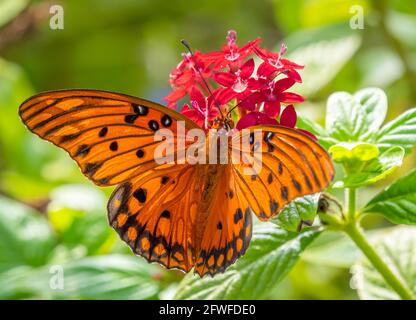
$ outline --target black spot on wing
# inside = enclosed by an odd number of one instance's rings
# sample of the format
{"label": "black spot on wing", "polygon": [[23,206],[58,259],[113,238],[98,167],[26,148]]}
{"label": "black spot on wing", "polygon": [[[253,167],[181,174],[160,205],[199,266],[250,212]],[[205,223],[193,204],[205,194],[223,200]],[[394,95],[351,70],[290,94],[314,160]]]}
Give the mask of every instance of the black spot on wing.
{"label": "black spot on wing", "polygon": [[82,134],[80,133],[74,133],[76,134],[71,134],[65,135],[60,138],[60,143],[64,143],[70,141],[71,141],[77,138]]}
{"label": "black spot on wing", "polygon": [[164,218],[170,219],[170,211],[166,210],[165,210],[160,214],[162,215],[159,217]]}
{"label": "black spot on wing", "polygon": [[255,140],[254,133],[255,132],[251,132],[249,136],[249,141],[250,145],[254,144],[254,138]]}
{"label": "black spot on wing", "polygon": [[87,155],[90,151],[91,147],[90,146],[86,144],[81,144],[83,145],[80,145],[74,155],[76,157],[80,156],[83,157]]}
{"label": "black spot on wing", "polygon": [[85,167],[83,172],[88,176],[93,176],[96,172],[102,165],[102,163],[87,163],[85,166]]}
{"label": "black spot on wing", "polygon": [[284,187],[281,187],[281,195],[284,200],[288,200],[288,188],[286,186],[282,186]]}
{"label": "black spot on wing", "polygon": [[172,123],[172,118],[169,116],[165,114],[163,117],[162,115],[161,122],[164,127],[170,127]]}
{"label": "black spot on wing", "polygon": [[140,105],[133,105],[133,109],[135,113],[141,116],[146,116],[149,112],[149,111],[148,107]]}
{"label": "black spot on wing", "polygon": [[278,173],[281,175],[283,171],[283,167],[281,162],[279,160],[278,169]]}
{"label": "black spot on wing", "polygon": [[126,115],[124,119],[126,123],[131,124],[133,124],[138,117],[140,115],[134,114],[130,114],[132,115]]}
{"label": "black spot on wing", "polygon": [[99,137],[105,137],[107,135],[108,131],[108,127],[103,127],[99,132]]}
{"label": "black spot on wing", "polygon": [[239,223],[237,222],[243,218],[243,213],[241,209],[242,208],[238,208],[235,213],[234,216],[234,223]]}
{"label": "black spot on wing", "polygon": [[144,151],[140,149],[136,151],[136,155],[138,158],[142,158],[144,155]]}
{"label": "black spot on wing", "polygon": [[147,195],[147,190],[142,188],[138,188],[133,194],[133,195],[140,203],[144,203],[146,201]]}
{"label": "black spot on wing", "polygon": [[273,138],[274,134],[273,132],[267,131],[266,133],[265,131],[264,138],[264,142],[268,143],[268,142]]}
{"label": "black spot on wing", "polygon": [[150,120],[148,123],[148,127],[152,130],[155,131],[159,130],[159,126],[158,122],[154,120]]}
{"label": "black spot on wing", "polygon": [[109,147],[111,151],[117,151],[118,149],[118,145],[117,141],[113,141],[113,143],[112,141]]}
{"label": "black spot on wing", "polygon": [[300,184],[297,180],[293,179],[292,182],[297,191],[300,192],[302,191],[302,188]]}
{"label": "black spot on wing", "polygon": [[276,200],[271,200],[270,203],[270,210],[272,214],[276,213],[276,211],[277,211],[279,207],[278,202],[274,201]]}

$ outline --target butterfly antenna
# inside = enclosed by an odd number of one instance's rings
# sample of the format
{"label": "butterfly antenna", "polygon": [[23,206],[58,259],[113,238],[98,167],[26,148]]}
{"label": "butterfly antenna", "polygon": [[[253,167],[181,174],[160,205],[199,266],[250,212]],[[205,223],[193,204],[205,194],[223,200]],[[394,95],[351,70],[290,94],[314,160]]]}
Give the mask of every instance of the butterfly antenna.
{"label": "butterfly antenna", "polygon": [[189,44],[186,40],[181,40],[181,42],[184,46],[189,52],[193,60],[194,60],[196,69],[202,80],[207,90],[212,98],[213,98],[214,102],[220,113],[222,118],[224,119],[224,116],[221,109],[219,104],[212,92],[209,86],[200,69],[195,60],[195,57],[193,52]]}

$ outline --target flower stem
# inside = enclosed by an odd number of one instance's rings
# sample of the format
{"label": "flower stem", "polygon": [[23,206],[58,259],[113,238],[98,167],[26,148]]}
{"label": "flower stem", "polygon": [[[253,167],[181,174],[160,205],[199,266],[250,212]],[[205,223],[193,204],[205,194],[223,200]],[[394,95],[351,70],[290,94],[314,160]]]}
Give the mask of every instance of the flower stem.
{"label": "flower stem", "polygon": [[387,264],[384,262],[375,250],[370,244],[367,240],[362,230],[357,222],[348,225],[345,231],[367,258],[376,270],[382,275],[385,280],[398,295],[404,300],[410,300],[414,299],[412,292],[410,290],[402,280],[394,274]]}
{"label": "flower stem", "polygon": [[366,238],[359,224],[359,219],[357,219],[356,202],[356,189],[350,188],[345,190],[345,195],[347,206],[347,222],[345,225],[344,230],[362,252],[367,258],[375,269],[380,273],[385,280],[400,297],[405,300],[413,300],[413,294],[403,281],[398,277],[393,272],[371,245]]}
{"label": "flower stem", "polygon": [[345,189],[346,204],[347,203],[348,204],[347,211],[348,221],[353,222],[356,220],[356,189],[354,188],[347,188],[349,189]]}

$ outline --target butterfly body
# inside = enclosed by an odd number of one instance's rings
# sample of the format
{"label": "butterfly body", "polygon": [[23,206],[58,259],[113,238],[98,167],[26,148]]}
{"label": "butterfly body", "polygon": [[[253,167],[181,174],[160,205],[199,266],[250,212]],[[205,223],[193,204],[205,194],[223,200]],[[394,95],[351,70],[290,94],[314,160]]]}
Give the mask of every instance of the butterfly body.
{"label": "butterfly body", "polygon": [[[329,154],[311,138],[296,130],[279,126],[262,126],[250,128],[245,132],[232,130],[233,124],[229,118],[215,120],[212,128],[223,129],[205,141],[207,146],[204,163],[175,162],[159,163],[153,155],[164,141],[154,138],[159,129],[171,129],[174,149],[170,153],[178,159],[178,153],[188,153],[193,143],[185,138],[193,129],[200,129],[195,123],[178,113],[155,103],[127,95],[95,90],[65,90],[43,93],[32,97],[22,104],[19,111],[21,118],[29,130],[67,151],[78,164],[82,172],[97,185],[104,186],[117,185],[110,198],[107,207],[109,223],[134,252],[151,262],[157,262],[168,268],[174,268],[189,272],[192,268],[201,276],[222,272],[244,254],[249,245],[252,232],[252,217],[253,213],[261,220],[267,221],[277,215],[285,205],[297,197],[322,191],[332,180],[334,171]],[[250,161],[232,162],[234,151]],[[241,143],[246,138],[249,142],[249,148],[245,151]],[[255,130],[260,130],[259,140],[251,139]],[[260,171],[252,172],[254,164],[260,165]],[[211,150],[217,151],[210,157]]]}
{"label": "butterfly body", "polygon": [[227,132],[234,128],[234,123],[232,119],[228,116],[224,117],[220,116],[216,117],[213,121],[212,128],[218,130],[223,129]]}

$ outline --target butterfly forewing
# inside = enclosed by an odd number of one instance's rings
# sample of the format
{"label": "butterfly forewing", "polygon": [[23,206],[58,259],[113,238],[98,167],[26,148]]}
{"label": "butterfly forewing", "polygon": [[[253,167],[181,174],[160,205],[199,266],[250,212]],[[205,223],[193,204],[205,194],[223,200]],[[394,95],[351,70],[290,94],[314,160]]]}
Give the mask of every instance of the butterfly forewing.
{"label": "butterfly forewing", "polygon": [[[334,169],[329,155],[318,143],[308,136],[296,130],[281,126],[258,126],[237,134],[232,138],[237,141],[244,140],[243,135],[252,135],[256,131],[261,129],[261,135],[257,138],[248,139],[250,146],[249,150],[238,149],[244,155],[242,156],[253,160],[242,161],[233,167],[237,178],[237,182],[256,215],[262,220],[267,220],[278,214],[286,204],[298,197],[319,192],[328,186],[334,175]],[[250,174],[246,174],[255,162],[260,167],[260,171],[254,171]],[[233,148],[239,144],[235,143]]]}
{"label": "butterfly forewing", "polygon": [[114,185],[131,179],[138,166],[144,165],[148,168],[152,168],[158,165],[154,160],[154,151],[161,142],[154,139],[155,132],[159,129],[166,128],[170,129],[176,138],[178,120],[184,125],[185,133],[190,129],[198,127],[193,122],[174,111],[152,102],[125,95],[95,90],[67,90],[43,93],[26,100],[21,106],[19,112],[24,123],[32,132],[66,150],[79,165],[83,173],[95,183],[101,185]]}

